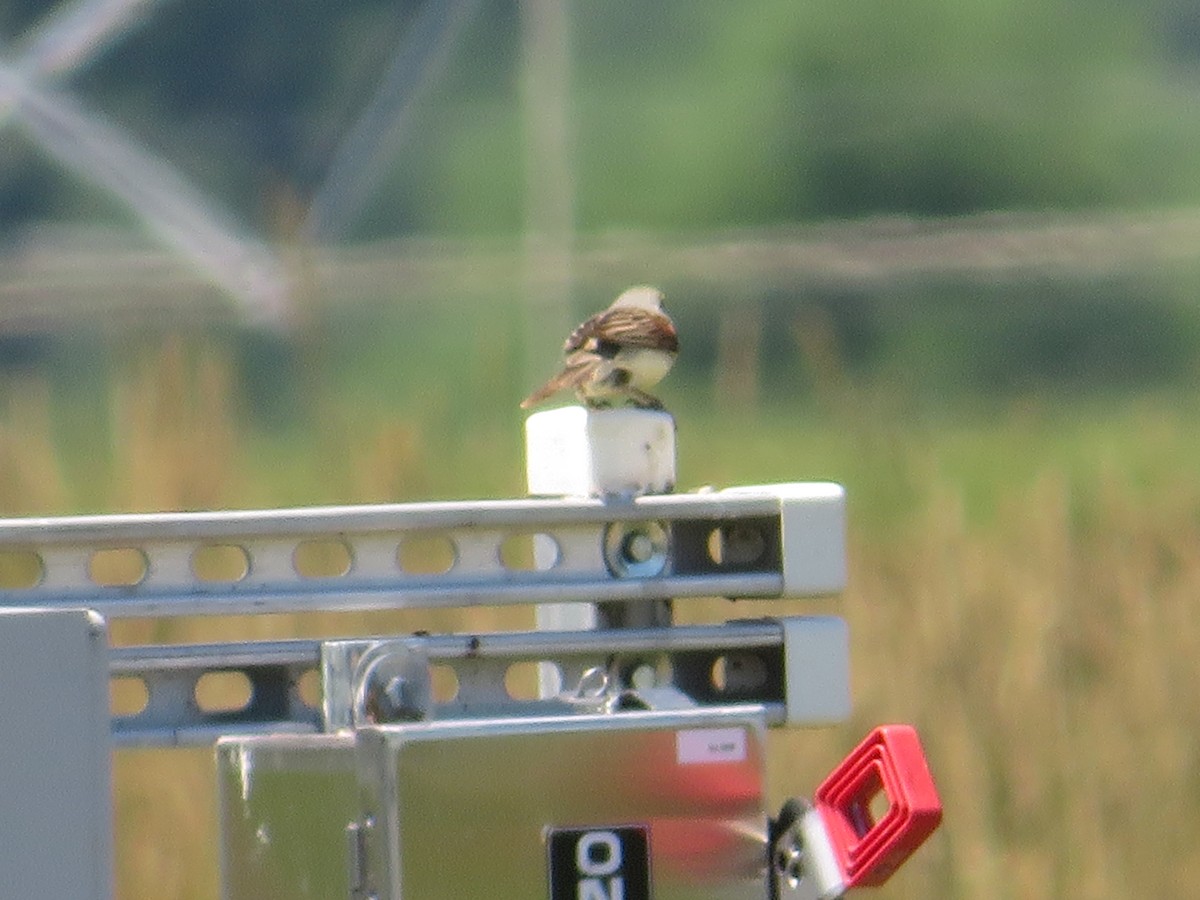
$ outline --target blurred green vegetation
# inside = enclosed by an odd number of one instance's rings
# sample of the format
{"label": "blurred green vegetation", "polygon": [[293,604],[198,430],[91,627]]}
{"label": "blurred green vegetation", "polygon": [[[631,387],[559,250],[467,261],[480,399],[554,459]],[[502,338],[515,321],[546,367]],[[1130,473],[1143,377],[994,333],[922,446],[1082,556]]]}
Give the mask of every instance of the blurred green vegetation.
{"label": "blurred green vegetation", "polygon": [[[602,2],[569,3],[570,157],[575,179],[575,221],[581,232],[623,227],[688,230],[893,212],[945,215],[992,209],[1178,205],[1200,201],[1200,122],[1192,113],[1200,80],[1200,40],[1191,6],[1172,0],[1139,3],[1013,0],[922,0],[898,6],[813,0],[666,0],[652,5]],[[322,179],[338,141],[361,111],[422,4],[350,0],[333,8],[316,0],[279,4],[216,0],[201,5],[162,3],[68,82],[90,108],[119,122],[262,231],[278,231],[281,197],[308,198]],[[480,3],[443,72],[417,104],[385,180],[351,236],[360,239],[400,233],[514,233],[522,227],[524,189],[519,7],[505,0]],[[115,209],[47,164],[30,145],[8,139],[0,145],[0,222],[9,227],[44,216],[113,218]],[[51,6],[43,0],[13,0],[0,11],[0,28],[16,47]]]}
{"label": "blurred green vegetation", "polygon": [[[633,228],[664,236],[874,216],[956,216],[996,210],[1158,209],[1200,203],[1200,119],[1190,113],[1200,86],[1200,29],[1191,7],[1173,0],[1128,3],[922,0],[901,7],[808,0],[668,0],[650,5],[602,2],[568,3],[568,151],[573,229],[580,237]],[[846,377],[884,380],[909,397],[938,406],[1045,391],[1073,396],[1192,382],[1200,327],[1195,263],[1185,271],[1029,276],[994,283],[972,276],[900,281],[749,283],[733,297],[697,280],[665,285],[687,338],[680,374],[715,379],[725,306],[753,311],[760,336],[752,378],[763,394],[810,395],[817,372],[803,360],[802,332],[815,331]],[[150,4],[143,20],[66,81],[88,108],[121,124],[266,238],[288,245],[335,152],[423,9],[422,3],[349,0],[334,9],[313,0],[279,4],[218,0],[207,4]],[[236,364],[246,414],[270,431],[304,417],[312,379],[328,377],[368,406],[454,405],[471,391],[469,379],[521,381],[536,350],[521,345],[522,327],[507,321],[522,298],[502,288],[470,305],[408,284],[380,288],[378,301],[347,310],[333,287],[321,286],[298,341],[250,332],[221,334]],[[486,235],[512,243],[525,227],[526,175],[520,4],[480,2],[439,74],[416,101],[382,181],[345,239],[359,241],[402,235]],[[61,170],[20,134],[18,121],[0,144],[0,234],[48,219],[134,225],[116,201]],[[0,361],[7,369],[46,359],[61,384],[87,391],[107,361],[127,351],[86,334],[52,338],[4,331]],[[16,0],[0,8],[0,27],[17,50],[50,11],[45,0]],[[474,347],[434,320],[448,303],[466,318]],[[609,297],[581,293],[572,312],[582,317]],[[490,345],[474,336],[499,332],[509,342]],[[479,370],[500,346],[511,355]]]}
{"label": "blurred green vegetation", "polygon": [[[253,456],[270,455],[275,465],[255,475],[241,504],[465,497],[495,494],[498,486],[481,473],[498,469],[509,474],[499,493],[522,493],[517,403],[541,373],[530,373],[519,299],[501,295],[495,304],[431,288],[361,303],[316,305],[293,332],[256,330],[230,324],[174,331],[157,326],[118,332],[82,328],[10,340],[4,346],[0,386],[11,403],[38,384],[78,511],[123,508],[129,501],[107,492],[123,478],[112,455],[130,424],[120,406],[129,390],[152,389],[140,367],[162,353],[176,360],[175,387],[180,399],[159,400],[168,416],[172,404],[203,410],[207,377],[220,379],[220,414],[247,442]],[[661,394],[680,419],[685,446],[690,422],[707,442],[755,431],[755,443],[771,444],[774,424],[802,425],[806,440],[820,442],[828,429],[867,417],[933,430],[1025,410],[1032,416],[1068,422],[1077,410],[1121,409],[1146,397],[1167,398],[1189,411],[1200,375],[1200,307],[1188,297],[1189,278],[1136,275],[985,282],[943,278],[858,286],[748,284],[730,302],[704,283],[664,283],[685,349]],[[369,491],[304,466],[318,466],[389,430],[403,458],[379,461],[396,467],[396,480]],[[682,487],[723,478],[691,468],[705,453],[684,454]],[[585,292],[571,315],[581,317],[607,300]],[[816,473],[871,478],[870,471]]]}
{"label": "blurred green vegetation", "polygon": [[[877,216],[956,216],[996,210],[1083,211],[1177,207],[1200,202],[1200,118],[1190,114],[1200,87],[1200,28],[1192,8],[1175,0],[1129,3],[919,0],[901,7],[808,0],[666,0],[650,5],[602,2],[568,3],[568,157],[573,228],[579,237],[630,228],[665,236]],[[753,312],[759,334],[751,377],[761,395],[809,396],[820,373],[804,360],[803,334],[813,330],[846,378],[885,381],[916,402],[945,406],[1047,391],[1069,397],[1190,383],[1197,371],[1200,272],[1185,270],[1027,276],[994,282],[969,275],[880,284],[867,280],[748,283],[733,296],[699,280],[664,284],[687,339],[680,375],[716,381],[725,307]],[[334,9],[315,1],[149,5],[143,21],[66,80],[86,107],[119,123],[266,238],[289,246],[342,138],[361,112],[393,54],[424,8],[421,3],[350,0]],[[230,331],[218,336],[235,361],[244,414],[271,432],[307,416],[313,380],[327,377],[373,409],[422,405],[453,410],[475,383],[501,377],[517,391],[537,350],[522,345],[522,326],[508,322],[521,297],[502,288],[470,305],[407,284],[381,287],[377,301],[349,309],[324,285],[297,337]],[[514,245],[525,224],[527,128],[523,119],[520,4],[480,2],[439,74],[416,102],[374,197],[345,237],[350,242],[404,235],[486,235]],[[17,237],[24,226],[48,219],[134,225],[116,201],[59,169],[20,133],[17,121],[0,144],[0,233]],[[90,335],[0,335],[0,365],[47,364],[66,393],[94,389],[96,373],[127,352],[127,335],[107,346]],[[52,6],[42,0],[16,0],[0,8],[0,27],[18,51]],[[604,295],[576,292],[574,315],[588,314],[624,285],[607,284]],[[470,337],[433,321],[448,304],[464,317]]]}

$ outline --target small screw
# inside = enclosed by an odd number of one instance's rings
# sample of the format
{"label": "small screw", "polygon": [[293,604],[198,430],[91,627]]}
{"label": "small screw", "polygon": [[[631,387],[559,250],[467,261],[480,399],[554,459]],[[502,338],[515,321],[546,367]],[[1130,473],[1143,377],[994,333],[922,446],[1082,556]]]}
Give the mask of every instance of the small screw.
{"label": "small screw", "polygon": [[660,522],[650,521],[631,524],[617,523],[610,524],[606,529],[604,537],[604,555],[609,570],[615,577],[650,578],[661,576],[666,571],[670,557],[670,533],[667,527]]}
{"label": "small screw", "polygon": [[624,550],[628,560],[635,563],[644,563],[652,557],[655,551],[654,541],[644,532],[635,532],[626,539]]}
{"label": "small screw", "polygon": [[432,701],[428,664],[422,649],[418,647],[392,648],[385,642],[370,649],[360,661],[355,677],[357,683],[355,721],[382,724],[393,722],[418,721],[427,717]]}
{"label": "small screw", "polygon": [[391,703],[394,709],[401,708],[404,704],[404,695],[406,688],[406,680],[400,676],[396,676],[389,680],[384,687],[382,693]]}
{"label": "small screw", "polygon": [[405,677],[397,675],[388,680],[378,691],[374,698],[374,705],[380,720],[384,722],[397,721],[416,721],[424,716],[418,700],[411,696],[415,687]]}
{"label": "small screw", "polygon": [[805,866],[805,853],[802,839],[796,831],[792,830],[787,833],[788,841],[777,846],[774,862],[776,871],[787,880],[788,887],[794,889],[803,881],[806,875]]}

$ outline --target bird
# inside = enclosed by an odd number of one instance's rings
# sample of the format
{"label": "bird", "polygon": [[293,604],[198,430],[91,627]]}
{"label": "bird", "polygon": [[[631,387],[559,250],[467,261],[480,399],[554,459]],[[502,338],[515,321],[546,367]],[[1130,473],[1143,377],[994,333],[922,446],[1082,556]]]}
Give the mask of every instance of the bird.
{"label": "bird", "polygon": [[581,403],[592,409],[629,405],[642,409],[662,410],[662,402],[648,392],[668,373],[678,355],[679,345],[675,326],[663,307],[663,294],[656,287],[641,285],[627,289],[606,309],[589,318],[573,330],[564,345],[565,362],[561,371],[521,402],[521,408],[530,408],[567,389],[573,389]]}

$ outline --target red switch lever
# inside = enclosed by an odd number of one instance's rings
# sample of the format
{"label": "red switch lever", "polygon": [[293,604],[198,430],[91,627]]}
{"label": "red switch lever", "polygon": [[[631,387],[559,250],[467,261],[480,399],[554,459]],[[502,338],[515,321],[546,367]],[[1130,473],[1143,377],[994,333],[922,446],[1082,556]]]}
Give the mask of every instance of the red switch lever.
{"label": "red switch lever", "polygon": [[[873,730],[820,785],[813,798],[824,823],[847,887],[881,885],[939,825],[942,815],[941,804],[915,729],[906,725],[885,725]],[[871,807],[880,807],[879,796],[887,801],[887,810],[878,815]]]}

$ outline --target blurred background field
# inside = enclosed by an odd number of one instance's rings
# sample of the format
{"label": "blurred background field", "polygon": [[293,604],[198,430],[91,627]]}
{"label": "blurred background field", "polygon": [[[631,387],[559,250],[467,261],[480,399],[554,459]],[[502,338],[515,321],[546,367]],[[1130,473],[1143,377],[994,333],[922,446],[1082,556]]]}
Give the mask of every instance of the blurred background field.
{"label": "blurred background field", "polygon": [[[56,6],[25,0],[0,5],[0,27],[12,52],[0,74],[0,514],[6,516],[520,496],[523,486],[520,398],[549,373],[566,329],[634,282],[659,284],[679,326],[684,354],[660,393],[679,423],[680,489],[787,480],[836,479],[849,490],[850,590],[830,602],[681,604],[681,620],[832,610],[850,619],[854,659],[855,717],[836,729],[773,735],[773,793],[803,793],[876,722],[909,721],[920,727],[947,810],[944,826],[879,897],[1191,897],[1200,878],[1200,701],[1196,689],[1200,651],[1200,399],[1200,17],[1184,2],[915,2],[902,8],[825,2],[412,2],[154,4],[119,0]],[[127,751],[117,755],[118,896],[204,898],[217,894],[211,753]],[[531,611],[114,623],[119,643],[529,625]]]}
{"label": "blurred background field", "polygon": [[[1200,476],[1194,460],[1200,413],[1184,379],[1134,390],[1071,390],[1051,384],[984,394],[954,384],[935,402],[897,378],[853,371],[831,331],[812,327],[749,385],[743,372],[683,364],[662,390],[679,423],[681,488],[811,478],[840,480],[850,494],[851,589],[836,602],[682,604],[682,620],[812,611],[845,613],[853,628],[855,716],[849,724],[825,731],[774,735],[772,787],[778,798],[805,790],[875,722],[909,720],[921,728],[947,808],[946,824],[882,896],[1113,897],[1149,887],[1162,896],[1187,896],[1197,869],[1197,733],[1200,705],[1194,689],[1200,630],[1193,608],[1200,585]],[[450,309],[413,328],[372,329],[386,311],[269,351],[291,376],[273,399],[243,373],[266,355],[225,333],[134,337],[100,361],[72,351],[40,370],[6,377],[0,445],[4,509],[12,514],[139,509],[189,509],[521,495],[522,481],[519,351],[511,327],[495,314],[485,334],[463,335],[460,311]],[[120,896],[212,897],[217,887],[209,751],[127,751],[117,755]],[[253,620],[114,623],[114,638],[127,642],[528,626],[532,613],[522,607],[499,614],[386,614]],[[106,374],[83,380],[76,370],[87,363]],[[918,385],[926,375],[915,360],[905,370]],[[686,323],[687,291],[677,288],[679,316]],[[430,357],[453,352],[454,368]]]}

